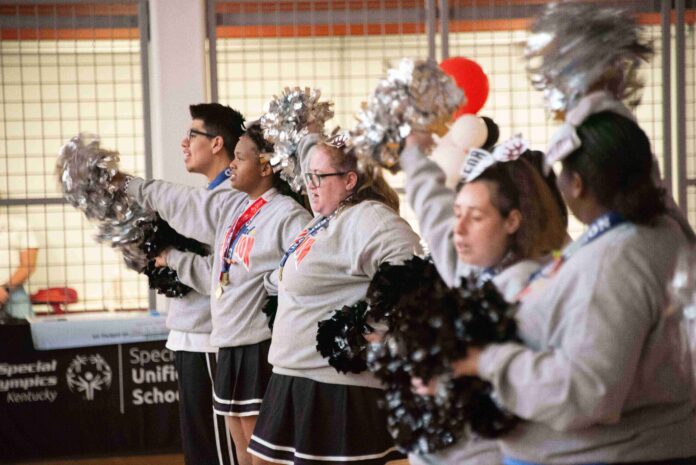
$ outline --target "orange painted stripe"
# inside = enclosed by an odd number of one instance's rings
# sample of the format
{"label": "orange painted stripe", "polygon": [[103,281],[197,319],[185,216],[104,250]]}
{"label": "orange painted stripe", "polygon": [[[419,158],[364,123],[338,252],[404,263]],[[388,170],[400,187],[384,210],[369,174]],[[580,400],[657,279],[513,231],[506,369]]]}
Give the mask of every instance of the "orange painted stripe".
{"label": "orange painted stripe", "polygon": [[5,28],[0,30],[0,40],[104,40],[135,39],[139,38],[139,30],[135,28],[95,29],[54,29],[42,28],[38,29],[34,28],[10,29]]}
{"label": "orange painted stripe", "polygon": [[72,5],[60,4],[48,4],[36,5],[17,4],[13,5],[0,5],[0,15],[5,16],[51,16],[67,17],[78,16],[76,17],[109,15],[114,16],[132,16],[138,14],[138,8],[137,4],[119,4],[105,5],[101,4],[93,5],[84,5],[76,4]]}
{"label": "orange painted stripe", "polygon": [[218,38],[260,38],[283,37],[315,37],[372,35],[395,34],[414,34],[425,33],[425,26],[421,24],[409,23],[402,24],[355,24],[351,25],[339,24],[330,25],[324,24],[309,25],[307,24],[289,25],[233,26],[217,26],[216,33]]}

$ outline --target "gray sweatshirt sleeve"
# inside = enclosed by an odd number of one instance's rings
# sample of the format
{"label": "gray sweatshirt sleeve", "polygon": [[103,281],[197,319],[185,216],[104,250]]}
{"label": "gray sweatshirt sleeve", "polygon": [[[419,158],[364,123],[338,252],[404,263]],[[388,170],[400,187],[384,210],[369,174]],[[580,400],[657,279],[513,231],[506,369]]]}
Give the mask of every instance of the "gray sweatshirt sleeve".
{"label": "gray sweatshirt sleeve", "polygon": [[595,257],[604,261],[593,289],[576,289],[572,291],[587,296],[578,301],[578,307],[563,313],[569,320],[565,326],[569,329],[558,335],[558,341],[538,352],[515,343],[490,345],[482,352],[479,364],[480,377],[492,383],[503,406],[525,419],[544,424],[557,431],[570,431],[585,428],[595,424],[612,424],[620,419],[622,408],[634,379],[642,349],[649,330],[657,318],[655,314],[664,293],[659,283],[649,279],[649,272],[638,255],[619,247],[604,257]]}
{"label": "gray sweatshirt sleeve", "polygon": [[[370,277],[374,276],[381,264],[386,263],[400,264],[418,254],[422,253],[419,236],[411,229],[409,224],[386,206],[380,205],[365,211],[361,220],[366,223],[370,222],[377,225],[373,228],[363,228],[367,231],[370,231],[369,235],[356,234],[354,235],[359,241],[360,250],[353,254],[355,261],[352,266],[354,271]],[[360,230],[360,225],[357,225],[356,230]]]}
{"label": "gray sweatshirt sleeve", "polygon": [[158,212],[162,218],[170,224],[178,233],[207,244],[214,244],[216,226],[223,211],[225,201],[239,194],[228,190],[219,190],[207,191],[200,188],[176,184],[158,180],[146,180],[135,178],[130,181],[127,192],[140,204]]}
{"label": "gray sweatshirt sleeve", "polygon": [[401,154],[400,163],[406,176],[405,188],[407,200],[415,212],[419,222],[421,235],[429,247],[435,265],[442,277],[449,286],[457,285],[457,268],[458,258],[453,244],[454,206],[455,192],[445,186],[445,174],[435,162],[425,156],[417,146],[406,148]]}
{"label": "gray sweatshirt sleeve", "polygon": [[176,271],[180,281],[184,284],[190,287],[202,295],[210,295],[211,279],[213,259],[213,255],[203,256],[195,254],[191,252],[185,252],[173,249],[168,252],[167,261],[169,266]]}

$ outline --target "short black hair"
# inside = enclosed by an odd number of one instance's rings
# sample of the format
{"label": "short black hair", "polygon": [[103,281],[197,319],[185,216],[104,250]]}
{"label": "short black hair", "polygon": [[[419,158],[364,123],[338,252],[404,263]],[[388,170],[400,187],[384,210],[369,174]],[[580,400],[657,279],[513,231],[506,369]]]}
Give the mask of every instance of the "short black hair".
{"label": "short black hair", "polygon": [[228,106],[225,106],[218,103],[202,103],[189,106],[191,119],[198,119],[202,120],[206,131],[222,137],[224,145],[230,159],[234,158],[234,150],[239,138],[244,132],[244,117],[240,112]]}

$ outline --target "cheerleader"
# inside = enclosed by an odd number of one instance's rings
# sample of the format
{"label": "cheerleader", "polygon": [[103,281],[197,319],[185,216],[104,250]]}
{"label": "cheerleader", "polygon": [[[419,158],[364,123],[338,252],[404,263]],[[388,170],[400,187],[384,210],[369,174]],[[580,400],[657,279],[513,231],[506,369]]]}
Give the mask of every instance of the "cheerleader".
{"label": "cheerleader", "polygon": [[383,262],[399,263],[411,257],[419,248],[419,238],[398,214],[398,197],[381,176],[366,175],[358,170],[356,157],[341,145],[317,144],[315,136],[307,136],[297,151],[305,177],[311,206],[316,216],[290,244],[281,261],[278,276],[278,307],[269,357],[273,372],[249,448],[258,463],[324,463],[381,464],[400,457],[387,430],[386,413],[376,405],[381,395],[380,382],[369,373],[340,374],[315,350],[318,322],[330,317],[333,311],[364,299],[372,277]]}
{"label": "cheerleader", "polygon": [[687,241],[684,232],[666,212],[664,190],[657,187],[651,176],[654,162],[647,137],[618,101],[598,107],[578,105],[575,116],[578,126],[566,125],[547,155],[548,161],[563,161],[558,185],[571,212],[589,228],[582,236],[566,247],[555,261],[542,269],[523,292],[517,319],[523,344],[493,344],[476,351],[453,367],[458,375],[476,375],[492,383],[501,405],[526,421],[500,442],[507,465],[558,464],[625,464],[677,465],[696,464],[696,415],[694,411],[694,390],[690,365],[684,361],[678,313],[667,311],[666,288],[679,248]]}
{"label": "cheerleader", "polygon": [[[260,127],[254,123],[240,138],[234,150],[234,158],[230,163],[232,191],[214,191],[209,193],[188,187],[155,180],[147,181],[131,177],[126,180],[127,191],[138,202],[160,212],[161,216],[180,233],[205,243],[214,244],[211,287],[212,330],[209,343],[219,349],[213,400],[214,412],[225,416],[234,441],[238,460],[242,465],[251,463],[251,457],[245,452],[261,405],[271,369],[267,359],[271,335],[267,317],[262,311],[268,297],[263,280],[275,269],[287,245],[310,219],[310,215],[298,202],[279,192],[280,180],[273,172],[268,162],[268,155],[273,151],[263,139]],[[203,142],[214,148],[223,146],[223,138],[206,127],[199,132]],[[169,266],[177,270],[180,264],[176,256],[167,259]]]}
{"label": "cheerleader", "polygon": [[[400,163],[406,175],[406,195],[418,218],[422,234],[430,249],[436,267],[448,284],[457,285],[460,278],[472,271],[477,272],[480,284],[492,279],[508,301],[512,301],[528,281],[530,276],[539,266],[539,260],[550,251],[560,248],[565,240],[565,221],[551,191],[533,164],[533,152],[528,151],[520,139],[514,138],[491,152],[480,149],[472,149],[469,154],[456,193],[444,186],[445,175],[436,163],[424,156],[424,149],[433,142],[428,134],[415,133],[407,138],[405,148],[401,155]],[[496,442],[468,435],[465,439],[445,449],[423,457],[413,454],[409,456],[411,464],[441,463],[446,464],[493,465],[502,463],[502,456]]]}
{"label": "cheerleader", "polygon": [[[176,265],[177,276],[181,282],[193,289],[183,297],[169,299],[166,324],[169,331],[166,347],[174,352],[179,392],[179,407],[182,443],[186,465],[225,465],[234,463],[234,448],[223,417],[214,413],[210,407],[213,401],[213,386],[215,374],[217,348],[211,346],[209,341],[212,328],[210,305],[210,286],[212,257],[170,249],[161,253],[156,260],[156,266],[168,266],[168,261]],[[229,189],[229,164],[232,157],[232,151],[243,131],[243,117],[239,112],[216,103],[190,105],[191,127],[181,143],[186,171],[205,175],[208,181],[207,191]],[[223,139],[228,141],[229,150],[212,150],[205,135],[206,131],[224,134]]]}

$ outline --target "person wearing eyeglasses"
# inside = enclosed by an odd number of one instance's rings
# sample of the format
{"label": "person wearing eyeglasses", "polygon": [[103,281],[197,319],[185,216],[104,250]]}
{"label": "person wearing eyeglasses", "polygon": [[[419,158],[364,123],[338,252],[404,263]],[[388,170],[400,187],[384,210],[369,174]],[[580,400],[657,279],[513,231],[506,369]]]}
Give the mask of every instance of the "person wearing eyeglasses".
{"label": "person wearing eyeglasses", "polygon": [[[301,204],[283,193],[284,183],[272,169],[269,162],[273,148],[264,139],[259,124],[251,124],[240,137],[234,149],[234,156],[229,164],[231,190],[216,189],[211,192],[161,181],[132,178],[125,181],[127,192],[138,202],[159,212],[162,217],[181,234],[211,245],[213,252],[212,270],[208,277],[212,323],[209,344],[219,350],[212,403],[206,407],[224,416],[234,442],[239,465],[248,465],[252,460],[245,451],[262,401],[270,373],[267,356],[271,335],[268,318],[262,310],[269,296],[263,282],[276,269],[286,247],[311,217]],[[199,125],[194,116],[189,144],[191,166],[204,159],[194,151],[202,147],[207,150],[226,149],[224,138],[207,124]],[[171,250],[166,258],[166,264],[179,273],[185,263],[180,252]],[[190,277],[185,270],[180,277],[185,284]]]}
{"label": "person wearing eyeglasses", "polygon": [[315,350],[318,323],[330,317],[335,310],[364,299],[371,279],[383,262],[401,263],[419,250],[419,238],[398,213],[398,196],[379,173],[364,173],[358,169],[356,156],[341,144],[317,143],[318,136],[313,134],[304,138],[297,152],[315,217],[288,245],[277,272],[269,284],[277,284],[278,306],[269,355],[273,371],[249,447],[255,464],[276,463],[326,463],[377,464],[404,457],[396,450],[387,430],[386,413],[377,406],[382,393],[379,381],[370,373],[340,374]]}
{"label": "person wearing eyeglasses", "polygon": [[[178,378],[180,421],[185,464],[216,464],[225,465],[235,463],[235,454],[233,442],[227,431],[224,417],[213,412],[213,386],[216,370],[217,348],[209,342],[212,329],[210,286],[212,270],[212,255],[202,256],[169,248],[156,259],[156,266],[169,266],[176,270],[180,281],[194,289],[182,297],[169,299],[166,325],[170,330],[166,347],[174,352]],[[189,106],[191,125],[181,143],[185,166],[188,172],[203,175],[208,179],[206,188],[192,188],[203,194],[230,191],[229,179],[230,175],[229,164],[234,157],[233,150],[243,130],[244,117],[232,108],[215,103],[203,103]]]}

